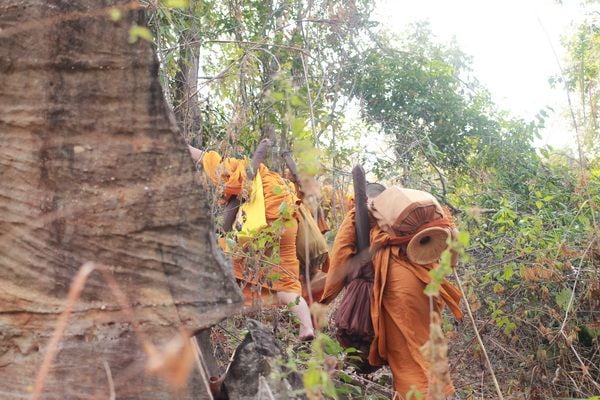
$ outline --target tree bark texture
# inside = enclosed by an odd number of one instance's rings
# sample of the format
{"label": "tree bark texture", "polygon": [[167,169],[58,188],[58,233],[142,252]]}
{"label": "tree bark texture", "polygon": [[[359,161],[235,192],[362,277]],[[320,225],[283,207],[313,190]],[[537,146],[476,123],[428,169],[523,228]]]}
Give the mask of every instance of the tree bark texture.
{"label": "tree bark texture", "polygon": [[[89,261],[108,267],[133,308],[137,324],[156,346],[166,343],[183,325],[190,333],[214,324],[237,310],[242,299],[227,262],[215,246],[206,195],[194,180],[194,167],[182,137],[177,132],[171,111],[166,107],[157,75],[158,62],[148,41],[128,42],[130,27],[144,24],[143,11],[124,1],[94,0],[1,0],[0,5],[0,398],[28,398],[57,320],[64,307],[70,282],[82,264]],[[75,306],[45,386],[43,399],[110,398],[106,364],[111,372],[117,399],[138,398],[142,399],[203,398],[195,372],[186,389],[173,392],[163,381],[144,372],[145,354],[129,320],[100,274],[93,273]],[[121,8],[122,18],[112,22],[109,12],[112,6]]]}

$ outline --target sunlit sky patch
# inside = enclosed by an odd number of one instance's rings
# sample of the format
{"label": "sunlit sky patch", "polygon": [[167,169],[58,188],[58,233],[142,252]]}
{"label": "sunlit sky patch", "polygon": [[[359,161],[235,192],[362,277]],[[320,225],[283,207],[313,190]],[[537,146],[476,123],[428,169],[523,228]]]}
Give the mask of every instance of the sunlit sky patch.
{"label": "sunlit sky patch", "polygon": [[537,145],[548,144],[559,147],[573,144],[574,140],[567,115],[568,105],[564,90],[552,89],[548,82],[549,77],[561,74],[552,47],[563,61],[564,50],[561,44],[561,36],[571,31],[572,27],[584,18],[585,10],[578,0],[565,0],[562,5],[553,0],[378,0],[375,18],[392,31],[402,33],[410,23],[428,20],[432,31],[441,42],[448,43],[454,38],[462,50],[473,58],[474,75],[491,91],[495,104],[514,115],[531,121],[540,110],[549,106],[553,109],[542,132],[543,138]]}

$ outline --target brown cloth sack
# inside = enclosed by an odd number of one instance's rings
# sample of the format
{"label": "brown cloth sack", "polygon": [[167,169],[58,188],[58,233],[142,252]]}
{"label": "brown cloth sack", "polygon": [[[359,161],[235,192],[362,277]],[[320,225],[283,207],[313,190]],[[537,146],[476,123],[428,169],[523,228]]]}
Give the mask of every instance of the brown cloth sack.
{"label": "brown cloth sack", "polygon": [[444,217],[444,212],[437,199],[429,193],[417,190],[402,188],[394,186],[387,189],[375,198],[369,201],[368,206],[369,210],[379,226],[383,231],[391,235],[397,236],[401,236],[415,232],[419,227],[425,224]]}
{"label": "brown cloth sack", "polygon": [[349,281],[346,287],[346,291],[335,313],[336,337],[344,348],[354,348],[358,350],[360,359],[352,361],[360,373],[372,373],[381,367],[368,364],[368,357],[371,343],[374,336],[374,331],[370,315],[370,310],[374,279],[373,267],[370,261],[370,253],[368,248],[352,258],[350,262],[362,264],[361,268],[354,268],[354,273],[348,277]]}
{"label": "brown cloth sack", "polygon": [[298,211],[298,231],[296,240],[297,252],[297,256],[300,262],[300,273],[304,275],[306,270],[307,258],[308,257],[310,271],[309,278],[313,277],[320,267],[326,260],[328,256],[328,246],[326,241],[310,212],[304,204],[300,204]]}

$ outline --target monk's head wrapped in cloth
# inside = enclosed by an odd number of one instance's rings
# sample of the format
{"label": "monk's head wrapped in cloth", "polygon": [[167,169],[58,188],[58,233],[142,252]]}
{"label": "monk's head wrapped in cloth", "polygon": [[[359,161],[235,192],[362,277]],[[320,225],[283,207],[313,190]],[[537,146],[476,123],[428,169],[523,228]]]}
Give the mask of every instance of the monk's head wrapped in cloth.
{"label": "monk's head wrapped in cloth", "polygon": [[[385,190],[380,194],[368,200],[368,206],[370,213],[377,223],[381,230],[389,235],[385,244],[404,246],[406,254],[410,261],[422,265],[429,264],[438,260],[443,252],[447,247],[447,241],[449,237],[456,239],[457,231],[449,213],[445,212],[435,197],[426,192],[393,186]],[[457,260],[454,254],[453,263]]]}

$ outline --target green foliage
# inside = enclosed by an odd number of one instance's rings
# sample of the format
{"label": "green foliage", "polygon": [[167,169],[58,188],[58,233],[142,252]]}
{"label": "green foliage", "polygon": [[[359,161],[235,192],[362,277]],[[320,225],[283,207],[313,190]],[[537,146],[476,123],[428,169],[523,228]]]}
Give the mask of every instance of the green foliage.
{"label": "green foliage", "polygon": [[[150,42],[153,40],[152,33],[147,28],[137,25],[133,25],[129,30],[129,42],[134,43],[140,38]],[[118,16],[115,12],[111,13],[111,18],[117,18]]]}
{"label": "green foliage", "polygon": [[413,385],[409,391],[408,393],[407,391],[406,398],[408,400],[423,400],[423,394],[418,390],[416,386]]}
{"label": "green foliage", "polygon": [[188,0],[164,0],[164,3],[166,7],[171,8],[183,8],[181,9],[188,7],[189,3]]}
{"label": "green foliage", "polygon": [[571,289],[569,288],[564,288],[555,296],[555,300],[558,306],[563,310],[567,310],[568,307],[570,303],[571,297],[573,293]]}
{"label": "green foliage", "polygon": [[163,81],[169,95],[176,93],[177,78],[180,68],[179,58],[186,43],[187,32],[193,29],[197,41],[201,41],[200,60],[204,100],[201,107],[212,107],[229,122],[228,127],[210,117],[209,113],[202,114],[204,127],[211,135],[201,137],[204,146],[216,140],[226,140],[233,146],[241,146],[244,151],[251,151],[261,137],[270,135],[270,128],[274,129],[277,149],[290,149],[295,141],[308,139],[315,145],[321,135],[334,121],[330,119],[330,108],[335,112],[337,100],[330,95],[345,77],[346,59],[355,52],[355,41],[361,31],[372,24],[367,20],[373,5],[369,0],[356,1],[350,4],[342,0],[309,2],[285,1],[276,3],[260,1],[224,2],[191,0],[186,9],[170,9],[174,6],[182,7],[179,1],[158,3],[151,19],[151,26],[157,37],[156,42],[163,68]]}
{"label": "green foliage", "polygon": [[119,21],[122,17],[122,11],[117,8],[111,8],[109,11],[109,17],[111,20],[111,21],[115,22]]}
{"label": "green foliage", "polygon": [[351,376],[341,370],[343,363],[349,358],[355,357],[356,349],[345,349],[335,340],[323,333],[319,333],[310,345],[310,352],[303,349],[299,351],[293,346],[288,347],[286,358],[282,363],[288,372],[298,372],[302,374],[305,393],[309,399],[318,399],[361,398],[361,389],[356,385]]}
{"label": "green foliage", "polygon": [[599,118],[598,109],[600,98],[600,27],[597,13],[590,13],[589,17],[579,25],[573,33],[563,40],[568,53],[563,75],[551,78],[550,83],[554,85],[562,84],[564,88],[576,96],[576,101],[571,104],[573,115],[572,123],[578,131],[581,149],[590,155],[597,155],[600,150],[598,127]]}
{"label": "green foliage", "polygon": [[463,82],[463,76],[468,70],[468,60],[456,47],[444,47],[433,42],[427,26],[417,25],[402,38],[385,36],[354,59],[355,81],[348,89],[350,94],[359,97],[363,105],[363,112],[367,119],[380,124],[383,129],[396,138],[396,154],[410,162],[414,157],[412,148],[430,153],[444,153],[448,166],[457,166],[462,164],[468,153],[483,143],[493,129],[494,122],[488,116],[493,110],[487,93],[473,82]]}

